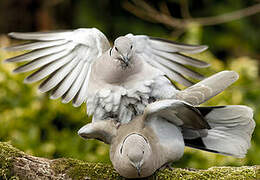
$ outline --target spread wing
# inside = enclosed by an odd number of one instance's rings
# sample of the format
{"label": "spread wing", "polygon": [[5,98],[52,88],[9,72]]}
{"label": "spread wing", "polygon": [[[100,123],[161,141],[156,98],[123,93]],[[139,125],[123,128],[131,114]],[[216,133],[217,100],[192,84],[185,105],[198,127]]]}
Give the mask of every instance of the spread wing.
{"label": "spread wing", "polygon": [[200,112],[194,107],[183,101],[175,100],[162,100],[150,104],[145,108],[143,121],[148,121],[152,119],[152,117],[160,117],[176,125],[176,126],[180,126],[184,128],[195,129],[210,129],[209,125]]}
{"label": "spread wing", "polygon": [[201,45],[190,45],[182,44],[158,38],[149,37],[144,35],[138,35],[128,34],[127,37],[131,39],[135,43],[136,52],[148,63],[154,67],[159,69],[163,72],[170,78],[175,81],[186,86],[190,86],[194,84],[185,77],[190,77],[195,79],[202,80],[204,77],[200,74],[186,67],[185,65],[202,68],[208,67],[209,65],[208,63],[189,57],[180,53],[191,53],[189,54],[199,53],[207,49],[207,46]]}
{"label": "spread wing", "polygon": [[39,81],[46,78],[39,86],[39,90],[42,92],[46,92],[52,90],[51,95],[52,100],[62,97],[62,102],[67,103],[73,100],[73,105],[77,107],[81,105],[86,99],[88,81],[92,62],[110,48],[109,42],[103,33],[94,28],[90,28],[86,29],[78,29],[71,31],[50,32],[28,33],[10,33],[9,36],[18,39],[31,41],[28,43],[5,48],[10,51],[17,51],[30,50],[30,52],[5,60],[5,62],[21,62],[30,61],[20,66],[13,71],[16,73],[35,71],[24,80],[25,83],[31,83]]}

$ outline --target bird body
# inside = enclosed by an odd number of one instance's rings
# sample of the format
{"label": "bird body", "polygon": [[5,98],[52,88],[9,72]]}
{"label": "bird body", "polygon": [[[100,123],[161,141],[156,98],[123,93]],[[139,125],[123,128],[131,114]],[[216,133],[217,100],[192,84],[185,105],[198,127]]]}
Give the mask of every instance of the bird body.
{"label": "bird body", "polygon": [[92,66],[92,70],[90,76],[90,80],[88,85],[88,89],[92,89],[96,91],[88,91],[87,98],[87,106],[88,114],[94,114],[93,121],[98,120],[102,120],[107,118],[116,116],[124,120],[120,122],[126,123],[129,122],[132,117],[141,114],[147,104],[155,100],[173,97],[176,91],[177,91],[170,81],[166,78],[164,73],[143,61],[136,55],[132,59],[131,64],[125,68],[117,67],[122,65],[121,63],[115,60],[111,60],[112,56],[109,56],[109,52],[106,52],[102,57],[96,60]]}
{"label": "bird body", "polygon": [[[156,101],[147,105],[141,115],[136,116],[129,122],[117,127],[114,119],[108,119],[105,121],[96,121],[82,127],[78,132],[80,136],[86,139],[96,138],[110,145],[110,158],[115,169],[123,176],[129,178],[137,178],[146,177],[152,175],[155,171],[168,164],[174,162],[182,157],[184,152],[184,146],[190,147],[219,154],[243,158],[249,149],[252,134],[255,127],[255,123],[253,119],[253,112],[251,108],[244,106],[237,105],[225,106],[198,107],[186,102],[189,101],[194,104],[204,102],[225,89],[231,83],[235,81],[238,77],[236,73],[231,71],[225,71],[216,74],[178,93],[176,97],[181,99],[167,99]],[[222,85],[216,86],[216,81],[221,81]]]}
{"label": "bird body", "polygon": [[[130,34],[119,37],[114,41],[114,46],[110,47],[109,42],[103,33],[94,28],[72,30],[74,31],[29,33],[10,33],[9,35],[14,38],[31,41],[31,42],[6,48],[11,51],[30,50],[32,51],[6,60],[6,62],[29,62],[15,69],[15,73],[35,71],[25,79],[25,84],[43,80],[39,87],[40,92],[51,92],[51,99],[61,98],[63,103],[72,102],[76,108],[86,101],[88,114],[93,116],[92,122],[81,128],[78,133],[84,138],[95,138],[111,145],[110,150],[110,158],[116,170],[122,175],[129,178],[147,177],[163,166],[175,161],[182,157],[185,146],[230,156],[244,157],[250,145],[251,136],[255,126],[252,110],[245,106],[234,106],[196,107],[202,103],[221,92],[238,79],[237,73],[230,71],[224,71],[216,74],[206,79],[200,74],[189,69],[185,65],[201,68],[207,67],[209,64],[187,56],[181,53],[199,53],[208,48],[204,46],[182,44],[158,38]],[[183,90],[178,90],[169,79],[188,87]],[[194,85],[187,77],[201,81]],[[121,122],[121,127],[114,122]]]}
{"label": "bird body", "polygon": [[[164,120],[156,119],[152,120],[152,122],[145,126],[143,126],[141,118],[143,116],[138,116],[133,120],[126,125],[121,125],[118,130],[117,134],[111,143],[110,152],[110,158],[112,162],[114,167],[122,176],[127,177],[131,177],[135,174],[136,177],[146,177],[152,174],[159,168],[171,162],[173,162],[181,158],[183,154],[184,150],[184,141],[180,130],[175,125],[171,124]],[[129,150],[130,149],[135,152],[137,147],[139,147],[137,138],[134,136],[140,136],[140,138],[144,139],[144,143],[148,143],[147,148],[148,150],[144,151],[144,159],[139,160],[144,162],[141,165],[140,173],[138,176],[138,172],[128,159],[128,156],[123,153],[125,153],[131,157]],[[132,136],[134,142],[129,142],[129,145],[126,144]],[[146,147],[142,146],[140,152]],[[151,143],[152,142],[160,142],[159,144]],[[122,149],[122,147],[126,149],[127,153]],[[173,137],[175,138],[168,138]],[[123,134],[123,136],[120,135]]]}
{"label": "bird body", "polygon": [[[194,148],[220,154],[242,158],[244,157],[250,145],[251,136],[256,124],[253,119],[253,113],[251,109],[245,106],[223,106],[195,108],[184,102],[177,100],[161,100],[148,105],[143,115],[136,117],[128,123],[124,124],[117,128],[113,120],[93,122],[84,126],[79,130],[78,134],[85,139],[96,138],[106,143],[110,144],[110,158],[114,167],[120,175],[129,178],[139,178],[151,176],[157,170],[181,158],[184,152],[184,146],[188,146]],[[186,117],[192,117],[189,113],[193,113],[193,118],[191,119],[193,124],[199,123],[199,121],[205,121],[209,126],[198,128],[194,126],[190,126],[190,122],[186,122]],[[179,111],[181,107],[189,111],[185,113]],[[181,122],[181,125],[177,125],[176,120]],[[165,112],[172,116],[165,116]],[[194,109],[198,110],[194,114]]]}
{"label": "bird body", "polygon": [[67,103],[73,100],[73,104],[76,108],[86,101],[88,115],[93,115],[93,121],[100,120],[105,120],[108,118],[115,118],[122,123],[127,123],[135,116],[142,114],[146,105],[153,101],[173,97],[178,90],[175,87],[168,78],[187,86],[193,85],[186,77],[202,80],[203,76],[185,67],[187,65],[202,68],[206,67],[210,64],[189,57],[180,53],[198,53],[203,51],[208,48],[205,46],[181,44],[157,38],[154,38],[143,35],[137,35],[129,34],[117,38],[114,42],[114,46],[110,47],[108,40],[102,32],[95,28],[82,28],[71,31],[28,33],[9,33],[12,38],[32,41],[31,42],[6,48],[6,50],[14,51],[21,50],[32,50],[29,52],[6,60],[5,62],[20,62],[29,61],[29,62],[15,69],[14,72],[19,73],[37,70],[25,79],[26,84],[43,80],[38,89],[42,92],[46,92],[51,91],[51,99],[61,98],[63,103]]}

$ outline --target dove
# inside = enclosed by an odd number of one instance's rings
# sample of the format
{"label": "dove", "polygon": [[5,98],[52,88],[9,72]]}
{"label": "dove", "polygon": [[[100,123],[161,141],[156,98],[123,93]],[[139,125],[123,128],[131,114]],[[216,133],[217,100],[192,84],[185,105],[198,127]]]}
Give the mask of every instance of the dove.
{"label": "dove", "polygon": [[24,83],[33,83],[43,80],[39,86],[40,92],[49,92],[51,100],[61,98],[62,103],[66,103],[73,102],[73,106],[77,107],[84,103],[87,103],[87,115],[93,115],[92,121],[96,121],[105,120],[111,118],[116,119],[122,123],[127,123],[134,117],[143,113],[145,106],[152,102],[162,99],[166,99],[175,97],[179,91],[171,81],[172,80],[188,87],[194,84],[187,78],[202,80],[204,76],[186,67],[186,65],[199,68],[209,67],[208,63],[195,59],[183,54],[192,54],[199,53],[207,49],[207,46],[201,45],[186,45],[163,39],[151,37],[144,35],[138,35],[128,34],[117,38],[112,47],[104,34],[96,28],[80,28],[75,30],[65,31],[60,31],[25,33],[14,32],[8,34],[12,38],[29,41],[24,44],[20,44],[5,48],[7,51],[26,51],[24,54],[6,59],[5,62],[26,63],[13,70],[14,73],[34,72],[24,79]]}
{"label": "dove", "polygon": [[[156,101],[147,105],[143,114],[135,117],[130,122],[117,127],[113,119],[105,121],[98,121],[90,123],[82,127],[77,133],[84,139],[98,139],[110,145],[110,158],[114,167],[119,174],[127,178],[141,178],[150,176],[156,171],[183,157],[185,146],[214,153],[240,158],[244,157],[250,147],[251,136],[255,127],[255,123],[253,119],[253,110],[247,106],[237,105],[218,106],[206,107],[196,107],[183,100],[171,99],[165,99]],[[198,99],[203,100],[200,96],[204,95],[204,100],[208,99],[213,96],[205,90],[216,86],[216,82],[211,83],[212,80],[223,80],[224,84],[238,74],[234,72],[225,71],[212,76],[190,87],[189,91],[195,90],[191,97],[184,95],[188,100],[197,99],[192,102],[198,102]],[[223,87],[219,87],[215,92],[224,91]],[[226,74],[226,78],[223,78],[223,74]]]}

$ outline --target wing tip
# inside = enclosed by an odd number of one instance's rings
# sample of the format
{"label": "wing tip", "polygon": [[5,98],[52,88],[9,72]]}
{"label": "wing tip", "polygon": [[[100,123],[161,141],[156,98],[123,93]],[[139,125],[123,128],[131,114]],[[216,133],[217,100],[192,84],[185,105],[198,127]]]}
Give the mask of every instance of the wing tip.
{"label": "wing tip", "polygon": [[1,50],[10,52],[11,51],[16,51],[12,49],[14,48],[11,46],[9,47],[0,48]]}
{"label": "wing tip", "polygon": [[12,73],[17,74],[21,73],[19,69],[21,68],[18,67],[16,68],[12,71]]}
{"label": "wing tip", "polygon": [[202,52],[208,49],[210,47],[207,45],[200,45],[199,47],[201,48],[201,52]]}
{"label": "wing tip", "polygon": [[40,86],[43,84],[40,84],[39,88],[38,86],[38,91],[42,93],[45,93],[49,90],[45,90],[47,89],[43,86]]}
{"label": "wing tip", "polygon": [[14,39],[18,38],[20,38],[16,36],[20,34],[21,33],[15,32],[10,32],[9,34],[8,32],[8,36],[12,38],[16,38]]}
{"label": "wing tip", "polygon": [[59,97],[56,96],[52,94],[53,95],[51,95],[48,97],[52,100],[55,100],[59,98]]}
{"label": "wing tip", "polygon": [[13,62],[8,59],[6,59],[2,61],[2,63],[6,64],[9,63]]}
{"label": "wing tip", "polygon": [[12,37],[16,32],[11,32],[7,34],[9,35],[8,36]]}
{"label": "wing tip", "polygon": [[80,103],[76,102],[73,102],[73,107],[75,107],[76,108],[81,106],[83,102],[78,102]]}
{"label": "wing tip", "polygon": [[23,81],[23,83],[28,84],[30,84],[32,82],[28,79],[30,78],[25,78]]}
{"label": "wing tip", "polygon": [[228,75],[233,81],[234,82],[239,79],[239,75],[236,71],[230,70],[225,70],[220,72],[221,74],[225,74],[227,76]]}
{"label": "wing tip", "polygon": [[[172,44],[179,46],[184,46],[189,47],[194,49],[188,49],[190,50],[184,49],[184,53],[185,52],[193,54],[202,52],[208,49],[209,47],[206,45],[198,45],[186,44],[178,42],[177,42],[170,40],[157,37],[153,37],[149,36],[149,39],[157,41],[159,41]],[[180,52],[182,52],[181,50]]]}
{"label": "wing tip", "polygon": [[199,67],[201,68],[206,68],[210,66],[211,66],[211,64],[203,61],[205,63]]}
{"label": "wing tip", "polygon": [[64,104],[70,103],[69,102],[71,101],[65,98],[60,101]]}

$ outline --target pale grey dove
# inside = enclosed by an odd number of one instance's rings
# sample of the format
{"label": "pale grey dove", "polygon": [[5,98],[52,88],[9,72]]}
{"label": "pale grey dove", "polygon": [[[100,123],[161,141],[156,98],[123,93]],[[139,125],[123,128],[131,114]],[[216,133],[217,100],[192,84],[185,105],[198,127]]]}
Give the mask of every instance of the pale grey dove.
{"label": "pale grey dove", "polygon": [[[181,158],[184,152],[184,146],[188,146],[194,148],[220,154],[243,158],[250,146],[251,136],[255,126],[252,109],[246,106],[236,105],[208,107],[195,107],[184,101],[171,99],[173,100],[163,100],[148,104],[142,115],[136,117],[128,123],[124,124],[117,128],[113,120],[93,122],[84,126],[79,130],[78,134],[85,139],[96,138],[106,143],[111,144],[110,149],[110,158],[115,169],[123,176],[129,178],[138,178],[150,176],[158,169]],[[234,82],[234,77],[238,78],[235,72],[225,71],[208,78],[215,83],[209,83],[208,79],[202,81],[198,84],[194,85],[195,93],[191,95],[199,98],[203,95],[205,100],[213,96],[206,91],[195,87],[203,87],[214,88],[219,79],[226,83],[223,74],[225,74],[228,81]],[[222,87],[218,86],[216,92],[224,90]]]}
{"label": "pale grey dove", "polygon": [[129,34],[116,39],[112,48],[109,42],[103,33],[95,28],[84,28],[71,31],[57,32],[21,33],[10,33],[9,36],[18,39],[31,41],[27,43],[6,48],[6,50],[15,51],[31,50],[30,52],[8,59],[4,62],[29,62],[15,69],[14,72],[19,73],[35,71],[25,79],[24,83],[32,83],[44,79],[38,88],[42,92],[51,91],[51,98],[56,99],[61,97],[64,104],[73,101],[73,106],[79,106],[86,101],[87,105],[87,111],[89,115],[93,115],[93,121],[114,118],[120,119],[124,122],[128,122],[135,115],[142,114],[145,107],[148,103],[161,99],[172,98],[179,92],[168,78],[186,86],[191,86],[192,82],[187,79],[187,77],[200,80],[204,77],[184,66],[185,65],[202,68],[206,67],[210,65],[180,53],[198,53],[206,50],[208,46],[190,45],[181,44],[157,38],[154,38],[143,35],[137,35]]}

